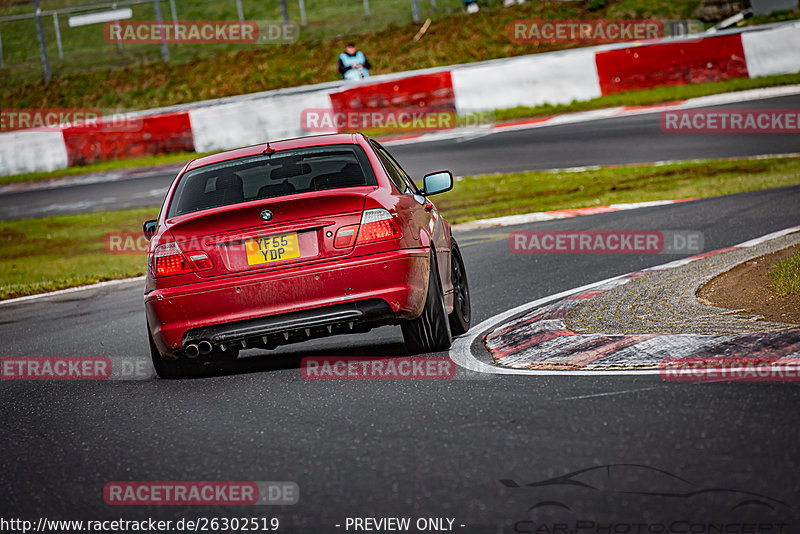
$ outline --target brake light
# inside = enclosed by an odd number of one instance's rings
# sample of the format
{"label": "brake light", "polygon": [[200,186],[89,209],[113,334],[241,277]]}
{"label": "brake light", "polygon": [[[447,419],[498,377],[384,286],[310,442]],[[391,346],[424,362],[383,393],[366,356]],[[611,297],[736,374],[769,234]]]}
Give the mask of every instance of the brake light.
{"label": "brake light", "polygon": [[393,216],[385,209],[370,209],[363,212],[360,224],[344,226],[338,230],[334,239],[334,248],[347,248],[351,247],[355,244],[363,244],[402,237],[402,233]]}
{"label": "brake light", "polygon": [[168,276],[192,272],[192,270],[175,241],[156,246],[153,254],[153,258],[155,267],[154,272],[156,277]]}
{"label": "brake light", "polygon": [[361,223],[356,244],[363,244],[402,237],[402,233],[393,216],[385,209],[370,209],[363,212]]}

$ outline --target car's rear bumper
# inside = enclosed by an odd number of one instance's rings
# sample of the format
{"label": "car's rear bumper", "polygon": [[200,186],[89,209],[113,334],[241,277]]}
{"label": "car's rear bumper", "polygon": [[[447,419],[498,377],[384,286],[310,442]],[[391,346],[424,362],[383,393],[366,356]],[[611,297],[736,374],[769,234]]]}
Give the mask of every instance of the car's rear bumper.
{"label": "car's rear bumper", "polygon": [[[332,333],[340,332],[342,327],[352,330],[382,322],[416,317],[422,312],[426,295],[430,252],[426,249],[404,249],[389,252],[325,262],[257,275],[238,276],[155,290],[145,295],[145,309],[155,344],[162,354],[178,354],[187,344],[216,336],[216,345],[239,343],[244,339],[256,340],[267,335],[266,345],[277,344],[282,337],[288,342],[299,340],[298,336],[311,328],[324,328]],[[361,313],[348,316],[347,309]]]}

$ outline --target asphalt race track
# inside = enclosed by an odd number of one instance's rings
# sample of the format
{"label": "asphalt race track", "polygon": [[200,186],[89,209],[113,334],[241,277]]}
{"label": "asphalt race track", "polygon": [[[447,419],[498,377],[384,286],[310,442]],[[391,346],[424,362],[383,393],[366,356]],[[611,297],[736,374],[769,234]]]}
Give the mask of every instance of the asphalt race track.
{"label": "asphalt race track", "polygon": [[[800,389],[791,382],[675,383],[653,376],[492,376],[461,372],[448,381],[307,381],[300,376],[299,358],[310,355],[404,355],[399,327],[385,327],[370,333],[286,347],[269,356],[249,358],[238,372],[209,379],[174,381],[152,379],[100,382],[1,382],[0,386],[3,438],[0,442],[0,507],[26,519],[119,519],[277,516],[283,532],[344,532],[347,517],[454,518],[454,532],[560,532],[543,518],[552,511],[574,532],[668,532],[657,525],[672,525],[672,532],[710,532],[714,521],[739,528],[757,521],[761,532],[800,532],[800,461],[796,449],[800,438]],[[460,234],[472,292],[474,324],[517,305],[584,284],[676,259],[665,255],[512,255],[503,236],[515,229],[686,229],[704,232],[706,250],[719,249],[800,223],[800,186],[643,209]],[[140,282],[0,306],[2,356],[148,356]],[[301,490],[296,506],[227,507],[107,506],[102,497],[106,482],[130,480],[295,481]],[[592,483],[524,487],[530,483],[610,464],[584,474]],[[553,129],[519,134],[541,139],[560,138],[562,132]],[[661,159],[665,154],[641,152],[638,158]],[[648,128],[639,117],[627,123],[633,128]],[[677,478],[684,489],[678,492],[666,488]],[[531,139],[531,161],[536,161],[537,145]],[[629,132],[617,139],[637,137]]]}
{"label": "asphalt race track", "polygon": [[[308,355],[405,356],[399,327],[385,327],[367,334],[337,337],[282,348],[271,353],[253,350],[224,376],[196,380],[158,381],[149,372],[130,381],[0,381],[3,434],[0,444],[0,508],[21,519],[169,519],[277,517],[282,532],[347,532],[347,517],[451,518],[454,532],[582,534],[631,533],[800,533],[800,462],[797,445],[800,440],[800,390],[795,382],[665,382],[657,375],[536,376],[488,375],[460,369],[451,381],[311,381],[301,378],[300,359]],[[663,206],[458,234],[470,280],[474,324],[535,299],[679,258],[671,255],[515,255],[509,252],[506,236],[519,229],[690,230],[703,232],[706,251],[719,249],[800,224],[800,185]],[[445,167],[463,174],[800,152],[797,136],[781,134],[664,134],[656,113],[394,147],[390,149],[414,176]],[[102,356],[148,360],[141,281],[0,305],[0,356]],[[299,502],[291,506],[204,507],[148,506],[113,507],[104,503],[103,488],[110,481],[294,481],[300,488]],[[175,174],[174,168],[130,179],[0,194],[0,219],[157,205]],[[723,106],[729,108],[798,109],[800,95]],[[488,353],[477,343],[472,355],[488,363]],[[583,471],[556,484],[542,481]]]}
{"label": "asphalt race track", "polygon": [[[464,138],[394,146],[391,151],[415,179],[432,170],[450,169],[457,175],[559,168],[593,165],[608,165],[705,158],[714,158],[795,153],[800,152],[797,136],[782,134],[703,134],[665,133],[661,131],[658,112],[564,125],[496,133]],[[56,193],[44,188],[5,194],[0,186],[0,219],[13,219],[92,211],[160,205],[167,189],[182,165],[174,165],[167,171],[157,171],[129,179],[109,182],[100,182],[58,188]],[[717,106],[726,109],[800,109],[800,94]]]}

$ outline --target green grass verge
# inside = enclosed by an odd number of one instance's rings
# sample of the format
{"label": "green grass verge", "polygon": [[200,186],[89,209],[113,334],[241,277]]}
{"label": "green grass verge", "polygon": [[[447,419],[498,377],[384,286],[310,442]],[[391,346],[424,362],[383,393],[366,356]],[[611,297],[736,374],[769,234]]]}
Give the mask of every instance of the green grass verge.
{"label": "green grass verge", "polygon": [[775,291],[779,296],[796,295],[800,295],[800,251],[797,251],[790,257],[776,264],[770,273],[771,282]]}
{"label": "green grass verge", "polygon": [[522,213],[633,202],[715,196],[769,188],[800,184],[800,158],[770,158],[728,161],[714,160],[651,166],[637,166],[569,172],[532,171],[515,173],[468,176],[458,181],[452,191],[432,199],[451,223]]}
{"label": "green grass verge", "polygon": [[104,281],[142,275],[145,271],[145,260],[143,255],[117,255],[105,253],[104,235],[111,232],[141,231],[141,225],[145,220],[155,218],[159,208],[106,212],[0,222],[0,300]]}
{"label": "green grass verge", "polygon": [[[572,172],[531,172],[469,176],[458,181],[454,190],[433,198],[443,214],[452,223],[519,213],[653,200],[713,196],[796,184],[800,183],[800,158],[772,158],[758,160],[708,161],[658,166],[642,166]],[[142,221],[156,217],[157,208],[0,222],[0,300],[107,280],[142,275],[145,271],[144,255],[109,255],[104,249],[104,235],[110,232],[140,232]]]}

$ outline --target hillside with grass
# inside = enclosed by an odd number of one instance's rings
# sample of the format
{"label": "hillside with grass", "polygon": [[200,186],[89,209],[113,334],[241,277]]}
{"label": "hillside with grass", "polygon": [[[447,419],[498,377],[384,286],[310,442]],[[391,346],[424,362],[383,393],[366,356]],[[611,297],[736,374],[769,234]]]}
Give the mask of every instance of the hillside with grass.
{"label": "hillside with grass", "polygon": [[[505,9],[497,1],[472,16],[453,8],[453,1],[439,0],[436,11],[426,2],[420,1],[433,21],[422,38],[414,41],[420,25],[411,23],[407,5],[400,11],[391,19],[407,21],[401,24],[394,22],[379,29],[363,24],[363,13],[350,15],[351,24],[338,24],[338,34],[329,26],[336,18],[333,12],[323,21],[310,20],[307,28],[302,29],[298,42],[286,45],[228,45],[220,49],[202,45],[171,46],[173,61],[165,63],[158,58],[158,45],[141,45],[141,56],[135,61],[129,58],[116,67],[87,64],[75,72],[75,66],[60,68],[56,65],[52,83],[46,85],[38,79],[35,68],[26,74],[8,72],[8,76],[0,76],[0,106],[5,107],[82,107],[101,108],[105,113],[150,108],[301,85],[337,80],[336,58],[348,40],[356,40],[372,61],[375,73],[379,74],[486,60],[568,48],[575,44],[527,44],[511,42],[507,31],[509,23],[516,19],[583,19],[606,18],[638,19],[645,18],[676,19],[690,18],[699,3],[695,0],[594,0],[586,2],[530,2]],[[90,56],[113,58],[118,52],[114,46],[101,41]],[[179,2],[183,18],[201,18],[202,13],[188,10]],[[220,18],[235,18],[235,12],[213,11]],[[251,17],[275,18],[275,13],[270,12]],[[219,3],[210,1],[205,4],[207,9]],[[780,17],[796,17],[797,11]],[[314,1],[307,1],[311,14]]]}

